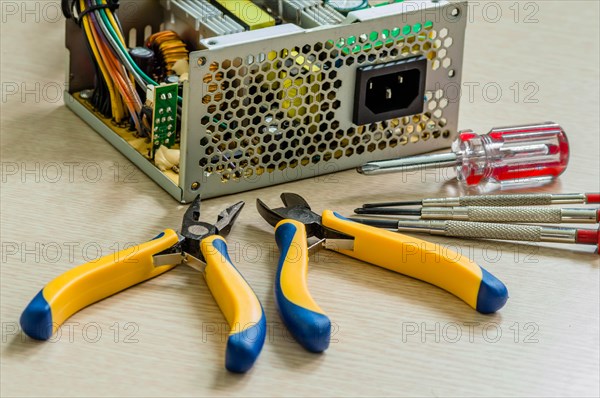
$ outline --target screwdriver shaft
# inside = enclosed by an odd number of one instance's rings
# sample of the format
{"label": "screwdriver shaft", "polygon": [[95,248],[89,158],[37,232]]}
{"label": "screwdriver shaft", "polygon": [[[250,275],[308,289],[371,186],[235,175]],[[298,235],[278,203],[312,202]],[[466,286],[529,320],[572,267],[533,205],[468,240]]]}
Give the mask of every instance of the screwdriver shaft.
{"label": "screwdriver shaft", "polygon": [[426,198],[419,201],[402,201],[364,204],[362,208],[385,207],[419,205],[425,207],[443,207],[466,206],[540,206],[556,204],[575,204],[600,203],[600,193],[561,193],[557,194],[539,193],[534,193],[530,194],[481,195],[455,197],[435,198]]}
{"label": "screwdriver shaft", "polygon": [[449,167],[456,165],[457,161],[457,156],[453,153],[443,153],[441,154],[436,154],[415,156],[403,158],[388,160],[369,162],[357,168],[357,171],[362,174],[369,175],[383,174],[402,171],[405,172],[438,168]]}
{"label": "screwdriver shaft", "polygon": [[[353,211],[357,214],[372,215],[391,215],[414,216],[421,216],[422,213],[422,209],[393,208],[387,207],[375,207],[371,208],[358,208]],[[441,209],[446,209],[445,207]]]}

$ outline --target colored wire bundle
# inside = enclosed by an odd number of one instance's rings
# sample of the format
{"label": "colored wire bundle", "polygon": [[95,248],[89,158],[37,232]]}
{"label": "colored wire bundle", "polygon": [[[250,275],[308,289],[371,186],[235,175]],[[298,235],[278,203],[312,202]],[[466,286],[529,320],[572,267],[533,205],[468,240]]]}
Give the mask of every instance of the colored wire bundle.
{"label": "colored wire bundle", "polygon": [[112,0],[62,0],[63,12],[67,18],[73,18],[82,28],[96,68],[98,79],[97,85],[92,102],[95,107],[107,117],[111,117],[119,124],[129,116],[138,133],[142,131],[140,120],[143,103],[135,87],[136,83],[145,90],[149,85],[159,85],[155,81],[144,73],[132,59],[128,52],[121,27],[113,12],[118,6],[118,1]]}
{"label": "colored wire bundle", "polygon": [[[110,91],[112,115],[117,122],[121,122],[125,115],[123,105],[128,110],[137,131],[141,131],[139,119],[139,115],[142,105],[141,101],[132,83],[123,66],[117,59],[113,49],[110,45],[106,29],[102,29],[100,20],[102,16],[101,13],[106,13],[105,9],[101,9],[82,16],[82,22],[84,31],[90,45],[96,61],[99,65]],[[80,0],[80,5],[82,12],[93,5],[91,0]],[[118,39],[124,42],[121,34]],[[118,92],[121,96],[116,96]]]}

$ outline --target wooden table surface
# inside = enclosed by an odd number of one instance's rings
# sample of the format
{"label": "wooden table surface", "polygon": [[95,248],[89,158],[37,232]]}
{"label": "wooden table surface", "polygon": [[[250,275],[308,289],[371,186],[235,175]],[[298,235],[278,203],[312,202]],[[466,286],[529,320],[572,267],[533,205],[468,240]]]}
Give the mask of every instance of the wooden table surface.
{"label": "wooden table surface", "polygon": [[[63,105],[58,88],[64,86],[65,59],[63,22],[45,2],[2,2],[1,45],[2,100],[1,271],[1,396],[349,396],[599,396],[599,259],[592,246],[539,245],[429,238],[466,254],[504,281],[511,295],[507,304],[497,315],[481,315],[450,294],[434,286],[338,255],[323,252],[310,263],[309,284],[314,298],[330,316],[335,327],[330,348],[322,356],[306,352],[286,334],[275,308],[272,291],[277,254],[271,228],[260,218],[253,205],[257,196],[274,206],[281,191],[294,191],[308,198],[316,211],[331,207],[346,215],[363,202],[457,195],[464,192],[448,174],[363,177],[352,171],[205,201],[202,214],[210,221],[225,205],[243,199],[248,204],[229,237],[233,259],[263,302],[269,325],[268,339],[254,368],[246,375],[229,374],[223,367],[226,323],[198,272],[182,267],[93,305],[72,317],[52,342],[34,342],[19,332],[19,313],[46,282],[70,268],[132,242],[142,242],[164,228],[179,228],[184,209]],[[486,133],[492,126],[551,120],[561,123],[569,134],[572,153],[569,168],[554,184],[534,189],[538,192],[599,192],[599,4],[594,1],[509,2],[473,3],[467,31],[460,127]],[[25,8],[37,5],[39,14],[27,14]]]}

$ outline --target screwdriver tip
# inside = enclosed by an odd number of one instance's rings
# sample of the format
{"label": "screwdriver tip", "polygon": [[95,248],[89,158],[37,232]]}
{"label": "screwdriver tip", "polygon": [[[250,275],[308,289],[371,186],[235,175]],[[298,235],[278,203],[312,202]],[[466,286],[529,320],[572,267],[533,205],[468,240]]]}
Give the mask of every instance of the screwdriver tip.
{"label": "screwdriver tip", "polygon": [[368,163],[365,164],[356,168],[356,170],[359,174],[368,175],[373,173],[380,169],[380,167],[376,165]]}

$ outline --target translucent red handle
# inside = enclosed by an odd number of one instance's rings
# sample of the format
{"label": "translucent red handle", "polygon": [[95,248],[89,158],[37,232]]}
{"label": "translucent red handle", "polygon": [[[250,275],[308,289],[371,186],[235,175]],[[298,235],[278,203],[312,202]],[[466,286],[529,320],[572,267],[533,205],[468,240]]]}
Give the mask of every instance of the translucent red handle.
{"label": "translucent red handle", "polygon": [[452,150],[457,156],[457,177],[470,185],[478,184],[482,179],[503,183],[509,181],[522,182],[541,177],[554,178],[561,174],[567,166],[569,158],[569,144],[564,130],[557,124],[549,122],[539,124],[499,128],[493,128],[488,134],[478,135],[469,130],[462,131],[452,145]]}

